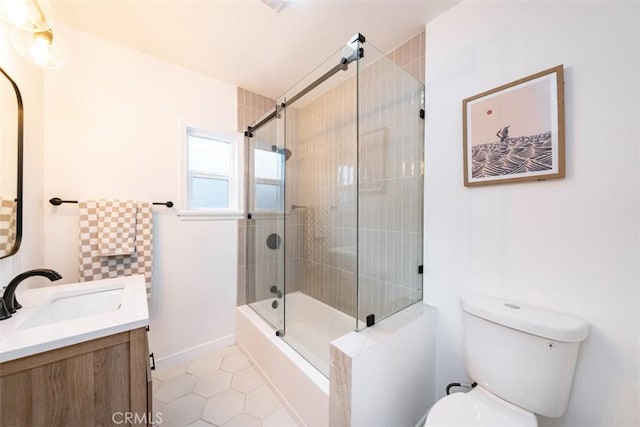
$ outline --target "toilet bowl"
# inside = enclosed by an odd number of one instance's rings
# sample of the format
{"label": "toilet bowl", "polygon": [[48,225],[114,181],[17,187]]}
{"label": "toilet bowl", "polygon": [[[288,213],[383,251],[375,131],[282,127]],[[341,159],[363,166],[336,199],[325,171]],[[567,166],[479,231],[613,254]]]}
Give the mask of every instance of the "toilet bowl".
{"label": "toilet bowl", "polygon": [[426,427],[477,427],[481,426],[488,427],[538,427],[536,415],[509,403],[478,386],[471,391],[467,393],[454,393],[438,401],[430,410],[424,425]]}

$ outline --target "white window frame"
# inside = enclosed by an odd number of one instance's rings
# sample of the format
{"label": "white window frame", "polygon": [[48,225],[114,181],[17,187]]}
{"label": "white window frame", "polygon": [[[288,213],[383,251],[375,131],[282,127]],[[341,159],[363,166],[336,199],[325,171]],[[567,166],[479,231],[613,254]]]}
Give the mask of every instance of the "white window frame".
{"label": "white window frame", "polygon": [[[181,144],[181,191],[179,217],[184,220],[201,220],[234,219],[243,217],[243,201],[242,192],[244,181],[242,162],[243,156],[242,143],[243,139],[239,132],[227,132],[213,131],[204,126],[181,122],[180,126]],[[194,172],[189,171],[188,154],[188,142],[189,136],[193,136],[221,141],[230,144],[231,152],[230,175],[222,175]],[[193,177],[198,177],[228,180],[229,208],[189,208],[192,181]]]}

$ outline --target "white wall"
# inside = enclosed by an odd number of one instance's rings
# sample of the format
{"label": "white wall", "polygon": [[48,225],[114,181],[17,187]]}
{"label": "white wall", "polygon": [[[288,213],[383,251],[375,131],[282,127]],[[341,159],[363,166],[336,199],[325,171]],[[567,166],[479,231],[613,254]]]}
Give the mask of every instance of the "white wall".
{"label": "white wall", "polygon": [[[180,120],[196,124],[212,130],[234,132],[236,124],[236,87],[68,27],[58,24],[57,29],[69,45],[71,57],[69,65],[60,70],[46,70],[44,77],[44,198],[88,199],[107,198],[178,202],[180,187]],[[156,207],[154,218],[154,264],[153,293],[150,303],[151,349],[159,360],[199,346],[210,347],[233,340],[237,258],[237,225],[235,220],[219,221],[182,221],[176,216],[177,208]],[[65,205],[55,208],[44,202],[45,230],[44,240],[46,264],[60,271],[66,282],[78,281],[78,221],[76,205]]]}
{"label": "white wall", "polygon": [[342,336],[331,343],[331,369],[330,384],[331,390],[329,408],[331,426],[347,426],[360,427],[383,426],[422,426],[427,409],[434,403],[435,332],[437,321],[437,309],[423,304],[414,304],[369,328]]}
{"label": "white wall", "polygon": [[[639,170],[640,29],[640,4],[636,2],[463,2],[427,25],[425,227],[425,301],[439,307],[436,394],[443,395],[447,383],[466,379],[462,357],[460,295],[468,291],[485,292],[579,316],[591,324],[591,334],[582,347],[568,411],[562,419],[541,419],[541,426],[640,426],[639,367]],[[559,64],[565,64],[565,83],[567,177],[561,180],[468,188],[463,187],[461,102],[464,98]]]}
{"label": "white wall", "polygon": [[[19,252],[14,256],[0,260],[0,286],[6,285],[11,278],[19,273],[30,269],[42,267],[44,259],[42,245],[43,223],[43,214],[41,204],[43,187],[42,162],[42,98],[43,94],[42,79],[42,69],[30,63],[17,54],[10,42],[10,29],[4,22],[0,21],[0,65],[12,78],[18,86],[23,99],[24,113],[24,171],[23,238]],[[19,288],[18,292],[25,288],[46,280],[42,278],[37,277],[29,279]]]}

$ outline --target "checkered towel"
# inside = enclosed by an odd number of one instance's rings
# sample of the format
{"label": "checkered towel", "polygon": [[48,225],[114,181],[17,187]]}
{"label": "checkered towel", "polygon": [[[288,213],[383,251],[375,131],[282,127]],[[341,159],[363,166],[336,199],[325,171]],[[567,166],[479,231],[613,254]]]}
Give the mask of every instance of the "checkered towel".
{"label": "checkered towel", "polygon": [[136,204],[132,201],[106,200],[97,201],[98,241],[101,256],[132,255],[135,250],[136,224]]}
{"label": "checkered towel", "polygon": [[12,199],[6,199],[0,198],[0,256],[8,253],[13,248],[15,241],[16,217],[16,202]]}
{"label": "checkered towel", "polygon": [[147,287],[148,298],[151,293],[152,269],[153,214],[151,203],[135,202],[135,250],[129,255],[101,256],[99,240],[98,201],[80,201],[79,206],[79,250],[80,264],[79,271],[80,281],[86,281],[138,274],[144,274]]}

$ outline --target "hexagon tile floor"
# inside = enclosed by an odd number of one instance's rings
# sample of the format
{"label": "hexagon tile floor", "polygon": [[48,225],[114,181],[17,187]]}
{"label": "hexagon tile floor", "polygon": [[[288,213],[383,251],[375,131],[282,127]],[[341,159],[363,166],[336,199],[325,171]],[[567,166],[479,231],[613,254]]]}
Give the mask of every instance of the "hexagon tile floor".
{"label": "hexagon tile floor", "polygon": [[161,371],[153,371],[153,412],[162,414],[162,423],[157,425],[164,427],[201,426],[248,427],[297,427],[296,423],[284,408],[242,352],[235,345],[222,349],[186,364]]}

